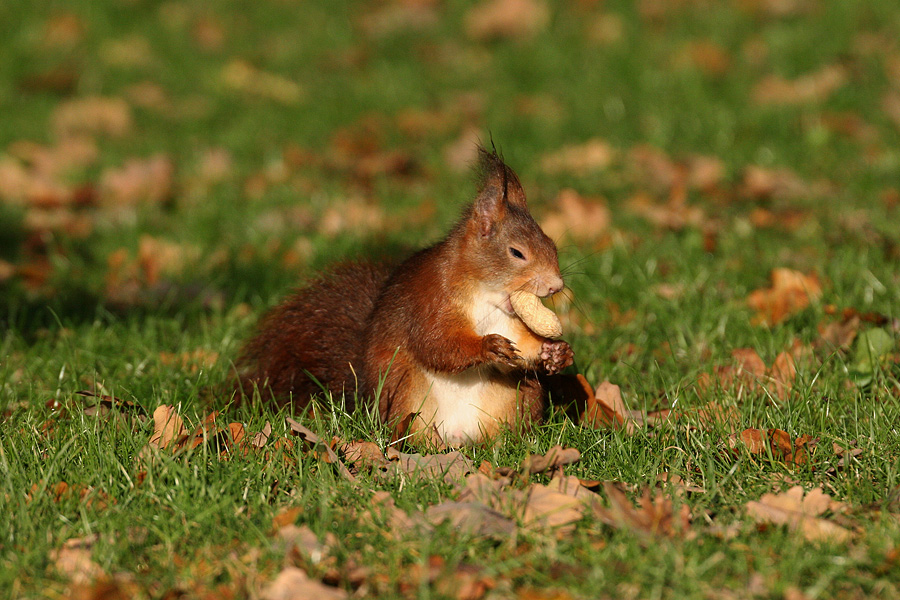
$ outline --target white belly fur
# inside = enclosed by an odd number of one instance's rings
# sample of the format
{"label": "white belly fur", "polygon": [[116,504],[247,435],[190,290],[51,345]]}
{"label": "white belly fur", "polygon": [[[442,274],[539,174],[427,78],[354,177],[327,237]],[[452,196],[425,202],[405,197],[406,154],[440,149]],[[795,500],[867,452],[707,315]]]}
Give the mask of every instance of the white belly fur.
{"label": "white belly fur", "polygon": [[[509,421],[516,413],[510,408],[515,406],[516,392],[514,388],[492,380],[490,374],[495,371],[495,367],[483,366],[470,369],[460,374],[428,373],[429,387],[421,416],[435,425],[444,442],[452,446],[481,441],[485,429],[496,430],[492,424],[498,421]],[[483,292],[476,297],[470,313],[476,331],[479,335],[500,334],[516,343],[515,317],[509,315],[499,307],[506,301],[506,294]]]}

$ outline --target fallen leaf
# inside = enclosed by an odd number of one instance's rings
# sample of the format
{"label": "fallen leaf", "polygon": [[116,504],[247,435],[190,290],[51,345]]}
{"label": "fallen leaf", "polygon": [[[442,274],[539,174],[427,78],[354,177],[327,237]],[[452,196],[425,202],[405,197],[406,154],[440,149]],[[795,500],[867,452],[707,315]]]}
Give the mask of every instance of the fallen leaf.
{"label": "fallen leaf", "polygon": [[173,194],[174,180],[174,166],[169,156],[158,154],[146,159],[130,159],[120,168],[112,168],[104,170],[100,177],[99,194],[99,201],[108,206],[133,206],[141,204],[159,204],[168,201]]}
{"label": "fallen leaf", "polygon": [[791,529],[798,531],[809,541],[828,541],[838,543],[847,541],[852,536],[850,531],[819,516],[827,511],[836,512],[843,509],[843,504],[834,501],[818,487],[805,494],[802,486],[796,486],[780,494],[766,493],[757,501],[751,501],[746,504],[748,514],[759,522],[786,525]]}
{"label": "fallen leaf", "polygon": [[808,448],[814,446],[817,440],[808,435],[801,435],[793,441],[787,432],[779,429],[764,429],[748,428],[739,433],[732,434],[727,439],[728,446],[733,449],[743,446],[752,454],[758,455],[770,453],[774,459],[783,461],[789,465],[802,465],[808,463]]}
{"label": "fallen leaf", "polygon": [[301,86],[295,82],[283,76],[259,70],[248,62],[240,59],[234,59],[222,69],[220,77],[224,85],[233,90],[250,95],[262,97],[286,105],[293,105],[299,103],[305,95]]}
{"label": "fallen leaf", "polygon": [[695,67],[705,74],[718,77],[727,74],[731,67],[731,57],[722,46],[710,40],[695,40],[686,44],[681,50],[675,60],[678,65],[689,65]]}
{"label": "fallen leaf", "polygon": [[541,226],[545,233],[558,243],[566,237],[583,242],[596,239],[608,232],[611,221],[610,211],[605,202],[600,198],[588,198],[580,195],[572,189],[563,189],[553,202],[558,208],[545,216],[541,222]]}
{"label": "fallen leaf", "polygon": [[691,517],[690,510],[687,504],[682,504],[676,515],[671,499],[658,490],[654,494],[650,488],[646,488],[639,502],[639,506],[635,507],[627,497],[613,482],[603,482],[603,489],[609,502],[609,508],[605,507],[595,498],[590,504],[594,516],[604,523],[616,529],[626,528],[640,534],[651,535],[659,535],[671,537],[676,535],[689,536]]}
{"label": "fallen leaf", "polygon": [[581,416],[580,422],[585,425],[596,428],[625,426],[625,416],[628,412],[621,395],[620,387],[605,380],[596,388],[594,398],[589,398],[584,412]]}
{"label": "fallen leaf", "polygon": [[598,138],[594,138],[581,144],[566,146],[541,158],[541,166],[544,171],[550,174],[570,173],[574,175],[584,176],[592,172],[601,171],[609,167],[616,155],[615,150],[606,142]]}
{"label": "fallen leaf", "polygon": [[326,462],[336,465],[340,474],[346,479],[353,481],[356,479],[339,458],[332,448],[321,440],[317,435],[307,428],[290,417],[286,417],[286,422],[289,426],[292,434],[298,436],[305,441],[311,449],[320,449],[325,451]]}
{"label": "fallen leaf", "polygon": [[121,137],[130,132],[133,127],[133,120],[130,107],[124,99],[112,97],[85,97],[60,103],[55,109],[52,118],[53,128],[57,136],[61,138],[82,135],[102,134],[114,137]]}
{"label": "fallen leaf", "polygon": [[822,288],[817,276],[813,274],[806,275],[798,271],[785,268],[777,268],[771,272],[771,286],[753,291],[747,298],[747,304],[756,312],[754,323],[774,325],[782,322],[791,316],[807,308],[811,302],[818,300],[822,295]]}
{"label": "fallen leaf", "polygon": [[470,535],[510,538],[516,530],[516,524],[510,519],[498,511],[478,502],[444,502],[430,507],[425,512],[426,519],[434,525],[438,525],[444,522],[449,522],[454,529]]}
{"label": "fallen leaf", "polygon": [[177,413],[175,407],[168,405],[161,405],[153,411],[154,428],[154,432],[149,441],[150,447],[165,449],[187,434],[182,418]]}
{"label": "fallen leaf", "polygon": [[253,434],[252,438],[250,439],[249,444],[251,447],[259,449],[265,446],[268,441],[272,431],[272,427],[269,421],[267,420],[262,431]]}
{"label": "fallen leaf", "polygon": [[529,455],[522,463],[520,468],[521,472],[529,474],[535,474],[554,469],[577,462],[581,456],[580,451],[575,448],[568,448],[564,449],[558,445],[549,449],[544,456],[536,455]]}
{"label": "fallen leaf", "polygon": [[549,22],[550,14],[549,9],[543,0],[483,0],[469,10],[465,16],[465,29],[469,37],[478,40],[488,40],[500,38],[524,38],[531,37],[542,31]]}
{"label": "fallen leaf", "polygon": [[827,65],[815,72],[807,74],[796,79],[790,80],[774,75],[766,76],[755,86],[752,95],[755,102],[762,105],[788,105],[821,102],[848,83],[849,79],[847,69],[840,65]]}
{"label": "fallen leaf", "polygon": [[574,528],[574,524],[584,517],[585,504],[579,499],[540,484],[533,484],[523,492],[525,499],[524,509],[521,516],[523,524],[527,527],[557,530],[561,533],[569,531]]}
{"label": "fallen leaf", "polygon": [[99,539],[95,534],[82,538],[68,539],[62,547],[51,551],[48,558],[58,572],[75,583],[88,583],[105,575],[104,571],[92,558],[92,550],[94,543]]}
{"label": "fallen leaf", "polygon": [[309,578],[306,572],[296,567],[285,567],[270,584],[263,589],[260,597],[264,600],[307,600],[311,598],[318,600],[343,600],[349,596],[341,589],[328,586],[318,581]]}
{"label": "fallen leaf", "polygon": [[335,536],[329,532],[326,537],[326,543],[320,542],[318,536],[306,525],[299,526],[289,523],[279,528],[276,533],[277,538],[284,546],[286,552],[295,551],[302,555],[306,561],[314,565],[322,562],[328,555],[331,549],[337,542]]}
{"label": "fallen leaf", "polygon": [[458,451],[441,454],[426,455],[401,453],[391,446],[386,452],[386,457],[397,464],[401,472],[419,477],[440,478],[449,483],[456,483],[467,475],[476,471],[470,460]]}

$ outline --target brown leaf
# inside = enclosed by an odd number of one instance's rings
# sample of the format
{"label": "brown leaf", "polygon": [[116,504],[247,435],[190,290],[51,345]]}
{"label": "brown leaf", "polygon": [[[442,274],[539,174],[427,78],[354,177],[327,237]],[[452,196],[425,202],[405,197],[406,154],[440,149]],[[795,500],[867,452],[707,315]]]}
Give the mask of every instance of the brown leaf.
{"label": "brown leaf", "polygon": [[625,426],[625,416],[628,412],[621,395],[619,386],[604,380],[596,389],[594,398],[589,399],[580,422],[585,425],[596,428],[613,427],[620,427]]}
{"label": "brown leaf", "polygon": [[470,9],[465,16],[465,26],[466,32],[471,38],[479,40],[487,40],[499,38],[522,38],[534,36],[545,28],[549,21],[550,15],[548,7],[543,0],[484,0]]}
{"label": "brown leaf", "polygon": [[576,522],[582,519],[586,505],[581,500],[569,495],[540,484],[533,484],[524,491],[525,503],[522,519],[525,526],[565,531],[570,531]]}
{"label": "brown leaf", "polygon": [[425,512],[426,517],[431,524],[438,525],[448,520],[454,529],[472,535],[479,535],[508,538],[516,532],[516,524],[511,520],[498,511],[478,502],[444,502],[430,507]]}
{"label": "brown leaf", "polygon": [[292,507],[286,507],[278,512],[273,519],[273,527],[277,530],[281,529],[287,526],[294,525],[297,519],[303,512],[303,506],[294,506]]}
{"label": "brown leaf", "polygon": [[605,202],[600,198],[591,198],[583,197],[571,189],[563,189],[554,201],[558,209],[550,213],[542,219],[541,226],[545,233],[554,240],[558,242],[568,236],[573,239],[582,242],[596,239],[608,233],[611,220],[610,211]]}
{"label": "brown leaf", "polygon": [[820,324],[818,328],[820,338],[817,345],[824,345],[827,350],[849,350],[859,331],[861,320],[858,315],[853,315],[847,319],[831,322],[827,324]]}
{"label": "brown leaf", "polygon": [[689,534],[691,515],[688,506],[684,503],[676,515],[671,499],[658,490],[654,494],[649,487],[645,489],[640,501],[639,507],[635,507],[627,497],[614,483],[604,481],[603,488],[609,502],[609,508],[603,507],[598,500],[592,500],[591,505],[594,516],[604,523],[615,528],[627,528],[640,534],[669,536]]}
{"label": "brown leaf", "polygon": [[310,579],[304,571],[296,567],[287,567],[280,572],[276,579],[263,589],[261,596],[262,600],[307,600],[313,598],[317,600],[342,600],[348,597],[343,590],[325,585],[318,581]]}
{"label": "brown leaf", "polygon": [[456,483],[467,475],[476,471],[470,460],[458,451],[441,454],[422,455],[401,453],[391,446],[386,453],[387,458],[397,464],[402,473],[409,475],[432,478],[440,478],[449,483]]}
{"label": "brown leaf", "polygon": [[99,199],[101,203],[110,206],[133,206],[141,204],[159,204],[169,200],[173,192],[174,165],[168,155],[158,154],[146,159],[130,159],[119,169],[105,169],[100,178]]}
{"label": "brown leaf", "polygon": [[301,86],[297,83],[283,76],[259,70],[248,62],[240,59],[234,59],[223,68],[220,76],[223,83],[226,87],[239,92],[264,98],[286,105],[294,105],[298,103],[304,98],[305,94]]}
{"label": "brown leaf", "polygon": [[768,105],[787,105],[820,102],[826,99],[839,89],[848,83],[849,79],[847,69],[840,65],[826,65],[816,72],[810,73],[793,80],[789,80],[775,75],[766,76],[755,87],[753,91],[753,99],[757,104]]}
{"label": "brown leaf", "polygon": [[817,276],[813,274],[806,275],[798,271],[785,268],[777,268],[771,272],[771,287],[755,290],[747,297],[747,302],[751,309],[757,311],[753,322],[774,325],[782,322],[792,315],[801,311],[820,298],[822,294],[822,288]]}
{"label": "brown leaf", "polygon": [[329,532],[326,537],[326,543],[320,542],[318,536],[306,525],[298,526],[290,523],[279,528],[275,535],[284,546],[285,551],[296,551],[312,564],[318,564],[326,558],[337,541],[333,534]]}
{"label": "brown leaf", "polygon": [[175,407],[168,405],[161,405],[155,409],[153,414],[154,426],[154,432],[149,441],[150,447],[165,449],[187,434],[182,418],[177,413]]}
{"label": "brown leaf", "polygon": [[551,174],[569,173],[581,176],[606,169],[615,158],[616,152],[608,143],[598,138],[594,138],[582,144],[566,146],[541,158],[541,166],[544,171]]}
{"label": "brown leaf", "polygon": [[272,427],[269,421],[266,421],[263,430],[260,432],[254,433],[249,443],[251,447],[259,449],[265,446],[268,441],[272,431]]}
{"label": "brown leaf", "polygon": [[522,463],[519,471],[529,474],[534,474],[558,468],[576,462],[580,459],[581,455],[580,451],[574,448],[568,448],[564,449],[558,445],[549,449],[544,456],[536,455],[529,455]]}
{"label": "brown leaf", "polygon": [[808,461],[808,453],[807,448],[815,445],[816,440],[808,435],[801,435],[793,441],[788,433],[779,429],[762,429],[748,428],[739,433],[729,435],[727,442],[730,448],[734,449],[742,445],[752,454],[765,454],[769,451],[775,460],[781,460],[790,465],[802,465]]}
{"label": "brown leaf", "polygon": [[99,537],[95,535],[67,540],[62,547],[50,552],[49,559],[59,573],[75,583],[88,583],[104,575],[102,568],[92,560],[92,547]]}
{"label": "brown leaf", "polygon": [[811,184],[803,180],[799,175],[788,169],[772,169],[751,165],[744,170],[743,178],[739,187],[739,193],[742,197],[753,200],[781,199],[786,200],[806,198],[813,196],[822,196],[829,192],[830,186],[827,182]]}
{"label": "brown leaf", "polygon": [[696,40],[688,43],[681,51],[679,56],[675,58],[678,63],[694,66],[707,75],[719,77],[728,73],[731,66],[731,57],[722,46],[710,40]]}
{"label": "brown leaf", "polygon": [[330,446],[322,441],[317,435],[307,428],[290,417],[286,417],[286,421],[290,428],[293,435],[298,436],[307,443],[310,448],[324,450],[327,462],[337,465],[338,471],[344,478],[353,481],[356,479],[350,472]]}
{"label": "brown leaf", "polygon": [[786,525],[791,529],[798,531],[809,541],[845,542],[851,537],[851,531],[818,516],[829,510],[835,512],[843,509],[843,504],[834,501],[818,487],[805,494],[801,486],[796,486],[780,494],[765,493],[758,501],[751,501],[746,504],[748,514],[759,522]]}
{"label": "brown leaf", "polygon": [[338,448],[345,458],[347,462],[353,464],[357,467],[385,468],[393,464],[384,454],[381,449],[376,443],[367,441],[355,441],[338,444]]}
{"label": "brown leaf", "polygon": [[130,106],[121,98],[93,97],[86,97],[60,103],[54,111],[52,119],[54,131],[58,137],[62,138],[80,135],[88,135],[101,134],[116,137],[120,137],[130,132],[133,126],[133,121]]}

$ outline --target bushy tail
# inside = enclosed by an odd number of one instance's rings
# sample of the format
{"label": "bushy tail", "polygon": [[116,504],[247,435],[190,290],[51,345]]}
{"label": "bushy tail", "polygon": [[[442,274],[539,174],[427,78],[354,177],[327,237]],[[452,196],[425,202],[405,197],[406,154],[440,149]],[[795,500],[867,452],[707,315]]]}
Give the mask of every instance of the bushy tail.
{"label": "bushy tail", "polygon": [[390,272],[386,267],[362,263],[350,263],[341,266],[296,292],[272,310],[261,320],[256,334],[245,345],[238,360],[240,386],[245,393],[252,393],[254,387],[258,387],[264,398],[273,396],[280,404],[291,402],[299,406],[306,404],[311,395],[321,392],[320,384],[337,397],[344,393],[351,408],[358,377],[363,364],[365,325],[372,311],[379,292]]}

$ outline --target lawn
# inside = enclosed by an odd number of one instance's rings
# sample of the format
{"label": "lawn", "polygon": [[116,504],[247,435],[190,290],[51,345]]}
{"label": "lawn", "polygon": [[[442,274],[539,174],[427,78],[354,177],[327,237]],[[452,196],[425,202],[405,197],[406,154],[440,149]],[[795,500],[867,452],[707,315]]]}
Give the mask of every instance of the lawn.
{"label": "lawn", "polygon": [[[0,512],[0,591],[10,598],[786,598],[900,598],[900,17],[894,0],[556,1],[329,0],[240,2],[80,1],[0,4]],[[568,291],[552,304],[562,323],[590,398],[584,414],[557,398],[541,426],[451,454],[394,444],[366,402],[348,412],[339,398],[322,398],[309,410],[278,409],[257,396],[236,404],[228,390],[238,352],[261,315],[294,287],[336,262],[361,255],[395,260],[443,237],[474,193],[475,143],[492,141],[521,178],[533,215],[557,242]]]}

